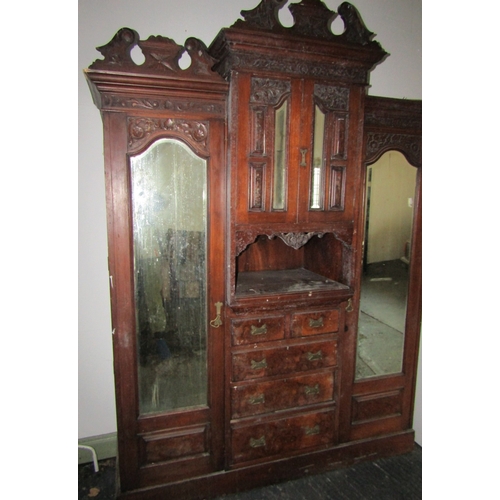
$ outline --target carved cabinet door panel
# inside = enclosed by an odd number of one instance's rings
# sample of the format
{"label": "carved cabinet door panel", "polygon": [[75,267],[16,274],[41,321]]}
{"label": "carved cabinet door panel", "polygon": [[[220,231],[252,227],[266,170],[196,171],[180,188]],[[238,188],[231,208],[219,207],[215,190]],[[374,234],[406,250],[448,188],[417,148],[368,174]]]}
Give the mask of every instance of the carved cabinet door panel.
{"label": "carved cabinet door panel", "polygon": [[358,172],[348,165],[360,160],[356,154],[359,131],[355,116],[353,121],[350,117],[360,105],[360,89],[309,78],[304,79],[284,76],[270,77],[247,73],[233,76],[238,91],[234,94],[233,108],[239,110],[234,118],[236,131],[233,135],[236,166],[233,181],[236,187],[236,222],[241,224],[256,223],[324,223],[353,217],[350,201]]}

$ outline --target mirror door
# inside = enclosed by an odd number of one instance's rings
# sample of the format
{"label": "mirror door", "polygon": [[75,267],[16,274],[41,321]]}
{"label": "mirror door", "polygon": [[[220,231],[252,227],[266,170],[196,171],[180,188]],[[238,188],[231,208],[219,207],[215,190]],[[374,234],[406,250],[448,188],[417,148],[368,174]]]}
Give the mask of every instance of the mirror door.
{"label": "mirror door", "polygon": [[413,211],[415,195],[417,169],[409,164],[405,157],[399,151],[388,151],[375,163],[367,167],[366,178],[363,271],[361,283],[360,309],[358,323],[358,337],[356,367],[356,380],[384,375],[400,373],[402,369],[411,254],[411,245],[414,215]]}

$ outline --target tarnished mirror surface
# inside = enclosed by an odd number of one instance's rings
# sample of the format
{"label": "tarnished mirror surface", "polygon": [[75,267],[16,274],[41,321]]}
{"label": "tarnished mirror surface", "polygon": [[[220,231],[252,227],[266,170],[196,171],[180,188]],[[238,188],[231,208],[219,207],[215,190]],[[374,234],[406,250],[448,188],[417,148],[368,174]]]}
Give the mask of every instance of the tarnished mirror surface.
{"label": "tarnished mirror surface", "polygon": [[311,184],[310,205],[310,209],[314,210],[323,209],[323,200],[322,196],[324,181],[324,168],[323,153],[325,130],[325,115],[317,105],[315,107],[314,123],[313,162]]}
{"label": "tarnished mirror surface", "polygon": [[140,409],[141,414],[161,412],[207,404],[207,372],[206,343],[207,320],[206,291],[206,260],[207,194],[206,161],[196,155],[183,143],[174,139],[161,139],[152,144],[144,153],[130,158],[131,174],[136,321]]}
{"label": "tarnished mirror surface", "polygon": [[275,131],[274,154],[274,168],[273,191],[273,199],[272,208],[275,210],[284,210],[286,207],[285,201],[286,195],[286,162],[287,140],[287,100],[275,111]]}
{"label": "tarnished mirror surface", "polygon": [[388,151],[377,162],[369,166],[367,171],[364,258],[361,292],[356,369],[356,379],[392,374],[401,372],[402,368],[409,276],[410,253],[413,217],[413,202],[415,194],[417,169],[411,166],[400,152]]}

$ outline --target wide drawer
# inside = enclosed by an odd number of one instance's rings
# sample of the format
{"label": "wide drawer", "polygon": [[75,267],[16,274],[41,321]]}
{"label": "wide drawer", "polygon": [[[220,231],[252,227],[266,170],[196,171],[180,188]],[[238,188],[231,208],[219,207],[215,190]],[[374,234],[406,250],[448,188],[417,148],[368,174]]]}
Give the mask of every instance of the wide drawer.
{"label": "wide drawer", "polygon": [[232,340],[232,344],[236,346],[259,342],[283,339],[285,330],[284,325],[284,316],[277,316],[275,317],[270,317],[243,319],[233,319],[231,322]]}
{"label": "wide drawer", "polygon": [[275,376],[335,366],[337,362],[337,342],[333,340],[329,341],[290,345],[277,348],[261,349],[232,354],[232,373],[233,381],[239,381],[264,377]]}
{"label": "wide drawer", "polygon": [[334,410],[304,414],[298,416],[274,420],[245,427],[232,428],[232,461],[235,463],[258,459],[294,451],[326,445],[333,443],[334,439],[335,417]]}
{"label": "wide drawer", "polygon": [[334,375],[331,371],[312,375],[305,375],[289,378],[257,383],[246,383],[232,386],[231,391],[232,417],[237,418],[271,412],[296,407],[300,407],[333,400]]}
{"label": "wide drawer", "polygon": [[339,309],[334,309],[329,311],[310,312],[293,314],[292,316],[291,327],[292,337],[296,337],[338,332],[339,328]]}

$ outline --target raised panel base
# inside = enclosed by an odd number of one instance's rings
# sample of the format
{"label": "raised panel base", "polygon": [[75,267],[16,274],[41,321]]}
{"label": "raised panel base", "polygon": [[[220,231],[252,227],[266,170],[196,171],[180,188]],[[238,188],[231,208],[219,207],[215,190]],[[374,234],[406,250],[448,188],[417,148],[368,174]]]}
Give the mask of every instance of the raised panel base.
{"label": "raised panel base", "polygon": [[414,446],[414,433],[412,429],[400,433],[373,439],[354,442],[337,446],[330,449],[304,454],[299,456],[252,466],[229,470],[176,482],[156,487],[118,493],[116,498],[131,500],[158,500],[168,498],[182,498],[188,500],[210,499],[223,494],[233,493],[298,478],[304,476],[317,474],[366,460],[373,460],[383,457],[402,454],[410,452]]}

